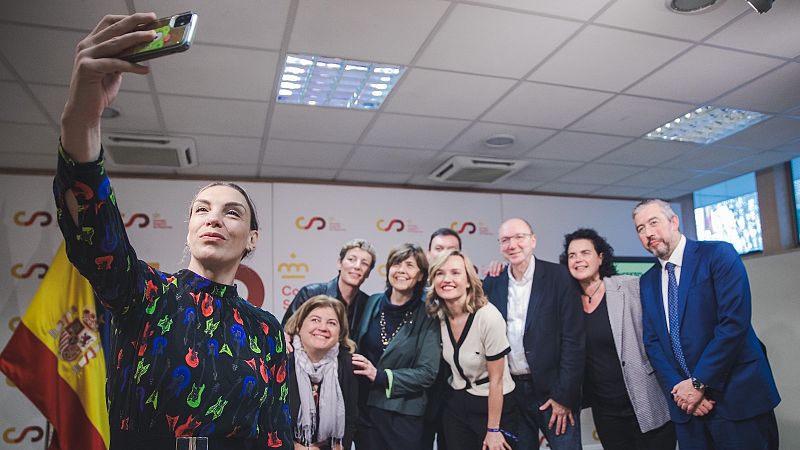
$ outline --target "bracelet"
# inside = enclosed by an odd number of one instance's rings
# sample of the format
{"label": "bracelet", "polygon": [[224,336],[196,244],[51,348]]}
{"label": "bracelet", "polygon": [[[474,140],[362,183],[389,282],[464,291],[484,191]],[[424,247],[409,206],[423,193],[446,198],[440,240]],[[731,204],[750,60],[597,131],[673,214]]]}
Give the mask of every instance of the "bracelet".
{"label": "bracelet", "polygon": [[497,432],[501,433],[505,436],[514,441],[518,441],[518,437],[511,433],[500,428],[495,428],[487,427],[487,432]]}

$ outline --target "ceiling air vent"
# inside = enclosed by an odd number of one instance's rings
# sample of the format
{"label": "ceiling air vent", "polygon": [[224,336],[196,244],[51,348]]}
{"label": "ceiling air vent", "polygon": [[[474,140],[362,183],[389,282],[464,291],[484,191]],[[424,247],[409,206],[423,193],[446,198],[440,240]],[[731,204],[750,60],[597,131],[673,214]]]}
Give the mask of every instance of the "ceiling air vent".
{"label": "ceiling air vent", "polygon": [[178,168],[197,166],[197,159],[194,139],[185,137],[127,134],[109,134],[103,136],[102,141],[105,153],[112,163],[118,166],[128,166]]}
{"label": "ceiling air vent", "polygon": [[429,179],[440,182],[459,183],[491,183],[501,179],[527,166],[529,162],[503,159],[462,156],[453,156],[441,165],[429,175]]}

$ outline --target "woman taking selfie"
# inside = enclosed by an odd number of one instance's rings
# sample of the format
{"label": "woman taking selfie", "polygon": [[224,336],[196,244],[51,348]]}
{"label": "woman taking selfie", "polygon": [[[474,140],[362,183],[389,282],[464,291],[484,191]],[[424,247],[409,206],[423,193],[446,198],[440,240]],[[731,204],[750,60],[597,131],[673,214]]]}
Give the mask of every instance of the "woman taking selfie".
{"label": "woman taking selfie", "polygon": [[356,345],[350,338],[345,306],[340,300],[324,295],[319,295],[311,298],[301,305],[287,322],[285,332],[293,337],[294,352],[290,355],[289,401],[295,432],[295,449],[328,450],[350,449],[358,416],[357,405],[357,380],[354,374],[351,359]]}
{"label": "woman taking selfie", "polygon": [[443,423],[445,439],[449,448],[466,449],[502,450],[512,448],[515,425],[513,402],[503,397],[512,392],[515,386],[511,377],[506,356],[511,351],[506,332],[506,324],[500,312],[486,298],[479,278],[470,259],[458,250],[448,250],[438,256],[430,268],[431,289],[426,300],[428,313],[439,320],[443,346],[442,355],[452,370],[449,383],[452,390],[447,394]]}
{"label": "woman taking selfie", "polygon": [[106,16],[78,46],[67,102],[61,118],[61,142],[54,188],[59,222],[70,260],[90,282],[99,301],[112,313],[111,361],[107,389],[112,450],[198,448],[223,449],[292,448],[286,394],[287,355],[279,322],[268,312],[255,307],[239,296],[233,282],[241,260],[255,249],[259,237],[258,222],[251,200],[242,188],[232,183],[213,183],[201,189],[190,204],[186,245],[190,257],[188,268],[169,275],[139,261],[125,231],[115,195],[106,174],[100,140],[101,113],[117,95],[124,73],[146,74],[149,69],[114,57],[126,48],[153,40],[155,33],[138,28],[156,18],[152,13],[127,16]]}
{"label": "woman taking selfie", "polygon": [[585,406],[591,406],[597,433],[605,450],[674,450],[676,443],[675,431],[669,417],[668,405],[648,360],[642,340],[642,317],[638,278],[631,276],[618,276],[613,265],[613,249],[594,229],[580,229],[565,236],[564,251],[560,258],[562,264],[566,264],[572,276],[581,285],[586,331],[586,361],[583,393]]}
{"label": "woman taking selfie", "polygon": [[387,288],[385,292],[371,296],[366,303],[361,322],[356,334],[359,353],[352,356],[355,373],[362,376],[360,380],[360,417],[356,447],[360,450],[380,449],[403,450],[417,449],[422,435],[424,414],[428,400],[426,391],[436,379],[441,353],[438,324],[426,315],[422,296],[426,282],[428,265],[424,251],[415,244],[404,244],[390,251],[387,262]]}

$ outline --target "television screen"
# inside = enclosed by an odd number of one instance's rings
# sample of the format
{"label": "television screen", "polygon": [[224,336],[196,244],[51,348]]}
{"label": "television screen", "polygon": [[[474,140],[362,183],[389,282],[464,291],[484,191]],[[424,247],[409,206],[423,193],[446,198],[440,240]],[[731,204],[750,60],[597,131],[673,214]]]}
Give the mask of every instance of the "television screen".
{"label": "television screen", "polygon": [[639,277],[652,267],[657,261],[655,257],[615,257],[613,263],[619,275],[630,275]]}

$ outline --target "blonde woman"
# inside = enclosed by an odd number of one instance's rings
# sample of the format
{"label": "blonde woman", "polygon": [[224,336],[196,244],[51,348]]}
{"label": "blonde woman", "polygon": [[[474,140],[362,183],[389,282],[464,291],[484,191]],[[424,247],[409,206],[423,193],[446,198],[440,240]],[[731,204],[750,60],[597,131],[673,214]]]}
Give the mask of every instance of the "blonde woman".
{"label": "blonde woman", "polygon": [[481,282],[470,259],[459,250],[448,250],[437,257],[430,268],[429,275],[431,287],[426,301],[428,314],[439,319],[442,339],[442,355],[453,371],[449,381],[451,389],[446,397],[445,414],[443,418],[443,430],[448,447],[462,449],[502,450],[511,448],[515,439],[513,433],[516,427],[512,400],[505,397],[512,392],[515,386],[510,374],[506,357],[510,350],[504,319],[495,306],[490,303],[484,294]]}

